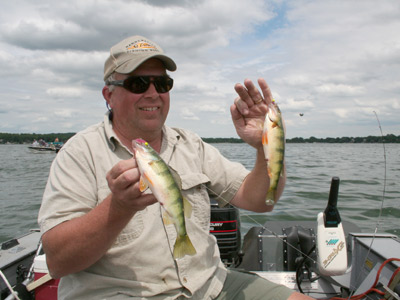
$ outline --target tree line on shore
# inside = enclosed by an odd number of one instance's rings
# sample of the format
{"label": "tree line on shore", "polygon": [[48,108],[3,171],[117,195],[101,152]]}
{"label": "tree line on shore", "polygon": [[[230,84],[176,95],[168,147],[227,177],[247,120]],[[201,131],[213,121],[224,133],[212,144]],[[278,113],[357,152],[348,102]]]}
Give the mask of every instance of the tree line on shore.
{"label": "tree line on shore", "polygon": [[[287,143],[383,143],[400,143],[400,137],[393,134],[388,134],[384,136],[351,137],[321,138],[312,137],[306,138],[298,137],[289,139],[285,139]],[[46,134],[26,133],[0,133],[0,144],[4,144],[8,143],[15,144],[29,144],[36,140],[42,139],[47,142],[51,142],[57,139],[61,142],[65,143],[65,142],[76,133],[50,133]],[[208,143],[243,143],[243,141],[239,138],[201,138]]]}
{"label": "tree line on shore", "polygon": [[34,140],[38,140],[37,141],[41,139],[47,142],[53,142],[57,139],[61,142],[65,143],[68,139],[74,135],[76,133],[50,133],[46,134],[26,133],[0,133],[0,144],[10,143],[13,144],[31,144]]}
{"label": "tree line on shore", "polygon": [[[325,138],[319,138],[313,137],[307,138],[297,137],[289,139],[286,139],[286,143],[383,143],[381,142],[388,143],[400,143],[400,135],[396,136],[392,134],[388,134],[385,136],[378,136],[356,137],[339,137],[333,138],[329,137]],[[243,141],[238,138],[203,138],[204,141],[210,143],[242,143]]]}

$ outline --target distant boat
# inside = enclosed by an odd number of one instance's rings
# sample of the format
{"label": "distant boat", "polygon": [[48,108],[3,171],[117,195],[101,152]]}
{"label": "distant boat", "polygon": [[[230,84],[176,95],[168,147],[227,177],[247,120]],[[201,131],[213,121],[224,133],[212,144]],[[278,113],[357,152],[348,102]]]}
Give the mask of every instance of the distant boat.
{"label": "distant boat", "polygon": [[32,152],[37,153],[49,153],[54,152],[56,153],[62,148],[63,144],[62,142],[52,142],[48,143],[43,140],[36,141],[36,140],[28,147]]}
{"label": "distant boat", "polygon": [[301,117],[304,116],[304,113],[299,113],[299,114]]}

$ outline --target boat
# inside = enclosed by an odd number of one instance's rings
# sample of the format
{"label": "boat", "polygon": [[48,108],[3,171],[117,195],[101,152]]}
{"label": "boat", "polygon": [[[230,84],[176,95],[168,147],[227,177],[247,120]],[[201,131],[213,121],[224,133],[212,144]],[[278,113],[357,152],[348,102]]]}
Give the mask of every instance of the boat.
{"label": "boat", "polygon": [[[216,200],[212,198],[211,209],[210,234],[215,235],[220,251],[221,259],[227,267],[241,271],[254,273],[271,281],[279,283],[317,299],[400,299],[400,238],[392,234],[371,232],[365,233],[354,223],[347,220],[340,220],[339,224],[344,234],[344,243],[340,244],[340,238],[323,239],[324,244],[319,243],[323,234],[317,215],[315,221],[271,221],[252,227],[242,239],[240,223],[240,211],[235,207],[228,205],[222,208],[218,207]],[[33,230],[25,235],[3,242],[0,249],[1,299],[20,299],[53,300],[57,299],[57,289],[58,281],[51,278],[48,272],[40,242],[40,231]],[[335,213],[334,218],[340,217],[338,210],[332,215],[334,205],[337,201],[338,181],[334,176],[332,180],[328,203],[324,220],[328,222]],[[324,262],[320,259],[324,245],[328,245],[329,255]],[[341,261],[335,259],[340,256],[345,258]],[[324,263],[329,260],[327,268]]]}
{"label": "boat", "polygon": [[32,144],[27,147],[34,153],[56,153],[62,148],[63,144],[62,142],[57,141],[48,143],[43,140],[36,141],[36,139]]}

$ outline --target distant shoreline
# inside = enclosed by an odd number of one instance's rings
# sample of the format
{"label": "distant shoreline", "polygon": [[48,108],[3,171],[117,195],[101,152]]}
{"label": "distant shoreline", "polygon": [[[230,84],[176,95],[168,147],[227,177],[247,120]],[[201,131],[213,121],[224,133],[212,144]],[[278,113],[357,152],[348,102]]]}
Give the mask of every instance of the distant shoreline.
{"label": "distant shoreline", "polygon": [[[286,143],[383,143],[400,143],[400,135],[398,136],[392,134],[388,134],[384,136],[350,137],[338,137],[334,138],[330,137],[324,138],[311,137],[307,138],[295,137],[297,138],[286,139]],[[51,133],[47,134],[25,133],[0,133],[0,144],[29,144],[36,140],[42,139],[48,142],[52,142],[57,138],[61,142],[65,142],[76,133]],[[209,138],[203,137],[202,139],[208,143],[245,143],[239,138]]]}
{"label": "distant shoreline", "polygon": [[[300,138],[298,137],[290,139],[286,139],[286,143],[383,143],[381,142],[388,143],[400,143],[400,136],[396,136],[392,134],[389,134],[385,136],[378,136],[356,137],[344,137],[330,138],[332,137],[324,138],[318,138],[314,137],[306,138]],[[241,139],[237,138],[202,138],[205,142],[210,143],[245,143]]]}

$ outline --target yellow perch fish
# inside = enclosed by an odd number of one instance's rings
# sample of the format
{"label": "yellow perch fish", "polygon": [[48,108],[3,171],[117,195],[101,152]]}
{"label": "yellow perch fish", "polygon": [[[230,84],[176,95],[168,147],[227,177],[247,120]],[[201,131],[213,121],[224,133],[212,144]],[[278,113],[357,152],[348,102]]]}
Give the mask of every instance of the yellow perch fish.
{"label": "yellow perch fish", "polygon": [[177,231],[177,238],[174,246],[173,255],[175,259],[181,258],[187,255],[195,255],[196,251],[187,233],[185,225],[185,214],[190,216],[191,210],[191,206],[189,202],[183,198],[182,194],[167,165],[152,147],[148,143],[141,139],[136,139],[132,143],[136,160],[141,174],[140,185],[142,192],[149,187],[166,212],[163,217],[165,225],[172,221]]}
{"label": "yellow perch fish", "polygon": [[280,109],[273,99],[271,105],[269,105],[264,124],[262,139],[262,141],[265,157],[268,162],[268,173],[270,180],[270,186],[267,193],[266,202],[267,205],[274,205],[277,200],[276,192],[280,178],[283,174],[284,170],[285,138],[285,129]]}

